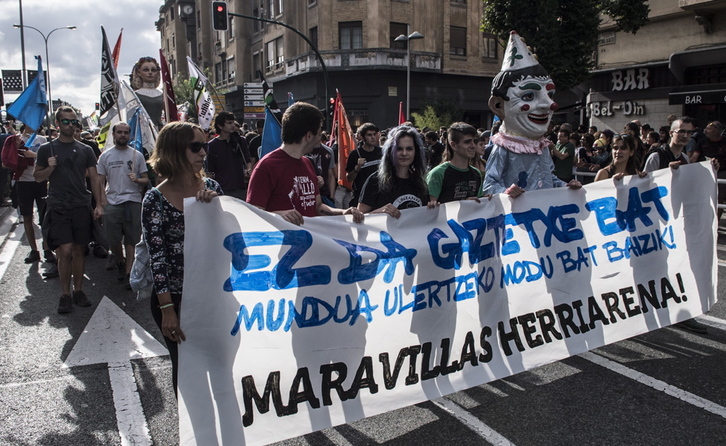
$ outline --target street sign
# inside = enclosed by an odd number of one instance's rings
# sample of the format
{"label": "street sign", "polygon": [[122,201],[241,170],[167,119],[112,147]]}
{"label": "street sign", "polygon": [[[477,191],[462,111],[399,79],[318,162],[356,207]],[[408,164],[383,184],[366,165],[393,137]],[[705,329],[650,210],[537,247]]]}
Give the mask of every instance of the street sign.
{"label": "street sign", "polygon": [[247,101],[260,101],[264,102],[264,95],[250,94],[245,93],[244,96],[244,100]]}
{"label": "street sign", "polygon": [[250,88],[263,88],[263,83],[261,82],[255,82],[251,83],[244,83],[243,86],[245,89]]}
{"label": "street sign", "polygon": [[264,93],[263,89],[261,88],[246,88],[245,86],[244,91],[244,93],[247,94],[254,94],[263,95]]}
{"label": "street sign", "polygon": [[244,101],[244,107],[264,107],[265,105],[264,101]]}
{"label": "street sign", "polygon": [[251,107],[245,106],[245,112],[250,113],[264,113],[264,106],[258,107]]}
{"label": "street sign", "polygon": [[264,119],[265,117],[265,113],[244,113],[244,119]]}

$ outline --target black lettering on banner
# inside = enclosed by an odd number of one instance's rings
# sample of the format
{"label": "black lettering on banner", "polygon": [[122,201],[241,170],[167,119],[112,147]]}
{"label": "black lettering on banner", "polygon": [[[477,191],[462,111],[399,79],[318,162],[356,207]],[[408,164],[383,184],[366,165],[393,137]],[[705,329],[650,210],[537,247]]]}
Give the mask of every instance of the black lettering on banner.
{"label": "black lettering on banner", "polygon": [[423,355],[422,360],[422,366],[421,379],[425,381],[437,377],[440,373],[440,368],[438,365],[431,368],[431,362],[432,342],[427,342],[422,344],[422,351]]}
{"label": "black lettering on banner", "polygon": [[350,389],[347,392],[347,398],[352,399],[356,398],[360,389],[363,388],[369,388],[371,394],[374,394],[378,392],[378,386],[374,378],[372,357],[368,356],[362,357],[362,359]]}
{"label": "black lettering on banner", "polygon": [[[283,415],[290,415],[298,412],[298,404],[307,401],[312,408],[320,408],[320,401],[315,395],[310,378],[307,366],[299,369],[293,381],[290,389],[288,406],[285,407]],[[303,388],[298,392],[301,383]]]}
{"label": "black lettering on banner", "polygon": [[563,338],[562,334],[555,328],[555,317],[551,310],[546,309],[536,312],[536,315],[539,321],[541,330],[544,337],[546,343],[552,342],[552,338],[550,336],[550,332],[557,340],[562,340]]}
{"label": "black lettering on banner", "polygon": [[464,368],[464,364],[467,362],[471,363],[472,366],[476,367],[478,364],[475,348],[475,343],[473,334],[470,330],[466,335],[464,340],[464,344],[462,348],[460,359],[458,363],[458,370],[462,370]]}
{"label": "black lettering on banner", "polygon": [[596,323],[597,319],[601,321],[603,325],[609,325],[610,323],[605,316],[604,313],[593,296],[588,296],[588,314],[590,322],[589,327],[594,330]]}
{"label": "black lettering on banner", "polygon": [[633,287],[631,286],[619,290],[622,299],[625,306],[626,312],[629,317],[633,317],[642,313],[640,306],[637,305],[633,306],[635,302],[633,297],[629,296],[635,293]]}
{"label": "black lettering on banner", "polygon": [[617,317],[616,319],[615,312],[619,315],[622,320],[626,320],[627,318],[625,314],[619,307],[619,297],[617,293],[612,292],[602,293],[601,297],[604,302],[608,312],[610,316],[610,322],[615,323],[617,322]]}
{"label": "black lettering on banner", "polygon": [[[555,305],[554,309],[560,324],[560,326],[566,338],[572,337],[567,328],[571,329],[574,334],[580,334],[580,330],[573,321],[573,311],[571,306],[566,303]],[[582,304],[580,301],[580,305]]]}
{"label": "black lettering on banner", "polygon": [[581,308],[583,304],[582,300],[577,300],[571,303],[573,307],[580,322],[579,328],[581,333],[586,333],[591,330],[589,326],[586,322],[582,314]]}
{"label": "black lettering on banner", "polygon": [[406,356],[409,356],[411,359],[409,363],[409,373],[404,384],[409,385],[416,384],[418,381],[418,375],[416,372],[416,363],[415,358],[421,349],[420,345],[403,348],[399,351],[392,374],[391,370],[388,352],[379,354],[379,361],[383,366],[384,387],[388,390],[393,389],[396,385],[399,373],[401,369]]}
{"label": "black lettering on banner", "polygon": [[509,320],[511,331],[507,333],[504,326],[504,321],[499,321],[498,326],[499,336],[501,344],[506,356],[511,356],[513,352],[509,344],[510,341],[514,341],[519,352],[523,352],[525,348],[522,343],[517,327],[517,319],[516,317]]}
{"label": "black lettering on banner", "polygon": [[681,298],[676,293],[668,278],[664,277],[661,280],[661,291],[662,299],[661,304],[663,308],[666,308],[668,304],[667,299],[673,299],[677,303],[681,303]]}
{"label": "black lettering on banner", "polygon": [[450,338],[443,338],[441,341],[441,348],[442,350],[440,364],[440,370],[442,375],[447,375],[451,373],[455,372],[459,370],[459,366],[458,361],[454,361],[451,365],[447,365],[450,357],[450,346],[451,342]]}
{"label": "black lettering on banner", "polygon": [[[335,389],[341,401],[345,401],[348,399],[345,391],[342,386],[347,376],[347,367],[345,363],[338,362],[336,363],[320,365],[320,372],[322,376],[321,387],[321,392],[323,400],[323,403],[326,407],[332,405],[331,394],[331,390]],[[337,376],[334,380],[332,377],[333,372],[335,372]]]}
{"label": "black lettering on banner", "polygon": [[253,401],[260,414],[269,412],[270,398],[271,396],[278,417],[284,415],[284,407],[281,399],[280,390],[280,371],[274,371],[269,374],[262,396],[258,394],[255,384],[254,377],[249,375],[242,378],[243,402],[245,408],[245,412],[243,416],[243,427],[251,426],[254,420]]}
{"label": "black lettering on banner", "polygon": [[643,313],[647,313],[649,310],[646,304],[646,300],[655,309],[660,309],[661,307],[658,301],[657,294],[655,288],[655,280],[650,280],[648,283],[648,290],[641,284],[637,284],[638,293],[641,303]]}
{"label": "black lettering on banner", "polygon": [[480,346],[483,351],[479,356],[479,361],[483,363],[489,363],[493,358],[493,349],[491,344],[486,338],[491,336],[493,332],[491,327],[485,325],[480,332]]}
{"label": "black lettering on banner", "polygon": [[537,333],[537,328],[533,325],[536,321],[535,313],[528,313],[523,315],[522,315],[517,318],[519,323],[522,327],[524,334],[525,339],[529,348],[534,348],[544,344],[542,336],[538,334],[533,339],[532,334]]}

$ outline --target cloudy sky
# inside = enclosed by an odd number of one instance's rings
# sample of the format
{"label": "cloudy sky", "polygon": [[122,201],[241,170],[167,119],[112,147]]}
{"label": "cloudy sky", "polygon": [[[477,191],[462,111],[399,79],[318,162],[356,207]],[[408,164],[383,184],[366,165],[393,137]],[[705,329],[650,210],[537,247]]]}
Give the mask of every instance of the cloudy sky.
{"label": "cloudy sky", "polygon": [[[56,30],[49,39],[49,52],[52,96],[54,100],[63,99],[81,110],[85,116],[90,114],[99,100],[100,92],[101,42],[101,25],[105,28],[111,49],[123,27],[123,36],[118,69],[119,76],[127,80],[134,63],[142,56],[152,56],[158,59],[160,44],[160,36],[154,26],[162,0],[22,0],[24,25],[33,26],[46,34],[54,28],[72,25],[78,26],[76,30]],[[0,69],[21,69],[20,29],[13,28],[13,24],[20,22],[19,0],[0,0]],[[42,55],[45,59],[45,47],[43,39],[39,33],[31,29],[25,29],[26,69],[37,70],[37,62],[33,56]],[[18,95],[5,93],[5,103],[14,100]]]}

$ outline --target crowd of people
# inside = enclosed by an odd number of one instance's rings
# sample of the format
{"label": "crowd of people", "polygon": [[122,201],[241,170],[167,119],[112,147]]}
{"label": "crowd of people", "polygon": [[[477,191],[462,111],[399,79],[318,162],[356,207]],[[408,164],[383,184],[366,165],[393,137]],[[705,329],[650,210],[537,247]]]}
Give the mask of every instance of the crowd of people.
{"label": "crowd of people", "polygon": [[[218,113],[212,134],[193,123],[174,122],[162,127],[149,160],[129,145],[130,127],[122,121],[111,128],[113,146],[101,152],[89,132],[84,132],[73,108],[63,106],[55,112],[55,126],[49,133],[4,122],[2,187],[12,191],[12,202],[22,217],[31,250],[25,263],[41,262],[41,248],[46,264],[46,278],[60,277],[60,294],[57,313],[70,313],[74,305],[83,307],[92,305],[82,289],[86,255],[92,251],[100,257],[108,257],[107,269],[115,269],[118,281],[128,285],[136,244],[143,238],[150,253],[154,290],[150,301],[152,314],[166,340],[172,359],[175,389],[177,368],[176,344],[186,339],[179,320],[183,285],[184,197],[194,197],[207,203],[219,195],[230,195],[281,217],[292,224],[303,225],[306,218],[328,215],[351,215],[355,223],[363,222],[366,214],[383,213],[398,219],[407,208],[420,207],[434,208],[440,204],[460,200],[478,200],[490,194],[504,193],[515,199],[527,191],[552,187],[580,188],[582,183],[606,180],[618,181],[628,174],[644,176],[651,171],[711,159],[720,179],[726,167],[726,139],[721,122],[709,122],[700,133],[693,119],[675,117],[657,131],[634,120],[624,125],[623,133],[567,124],[551,126],[544,135],[524,141],[507,133],[528,134],[510,121],[508,128],[479,129],[460,121],[438,129],[419,129],[408,123],[381,131],[374,123],[363,123],[356,131],[357,147],[348,154],[344,178],[338,178],[338,144],[326,137],[322,112],[314,106],[299,102],[286,109],[282,121],[282,147],[260,158],[258,132],[246,132],[230,112]],[[684,323],[687,328],[703,333],[707,329],[693,319]],[[42,242],[35,241],[34,209],[42,230]],[[719,202],[726,202],[726,188],[719,186]],[[94,228],[102,220],[101,235]]]}

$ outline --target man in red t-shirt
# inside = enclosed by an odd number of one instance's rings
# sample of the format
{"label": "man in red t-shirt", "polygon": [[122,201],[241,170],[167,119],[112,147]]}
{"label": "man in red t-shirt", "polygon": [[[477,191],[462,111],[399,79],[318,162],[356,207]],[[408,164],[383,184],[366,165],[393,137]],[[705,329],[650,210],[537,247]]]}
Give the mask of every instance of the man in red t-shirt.
{"label": "man in red t-shirt", "polygon": [[304,217],[312,217],[320,215],[353,215],[355,223],[363,222],[364,215],[353,206],[345,210],[332,208],[322,202],[318,186],[315,170],[310,160],[303,155],[310,153],[321,141],[323,115],[317,108],[304,102],[297,102],[286,110],[282,119],[282,146],[266,155],[255,167],[251,176],[248,189],[247,202],[267,211],[279,214],[288,222],[298,225],[303,224]]}

